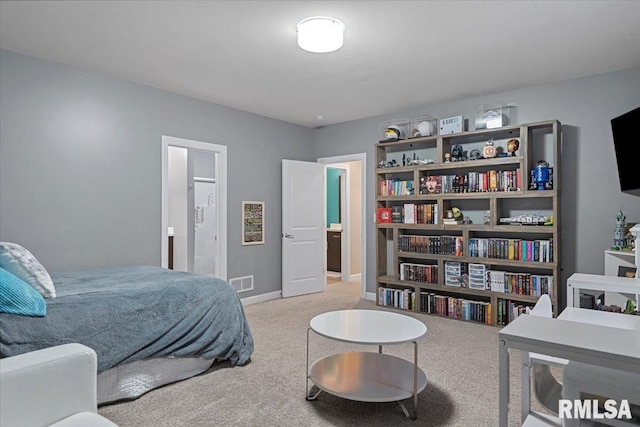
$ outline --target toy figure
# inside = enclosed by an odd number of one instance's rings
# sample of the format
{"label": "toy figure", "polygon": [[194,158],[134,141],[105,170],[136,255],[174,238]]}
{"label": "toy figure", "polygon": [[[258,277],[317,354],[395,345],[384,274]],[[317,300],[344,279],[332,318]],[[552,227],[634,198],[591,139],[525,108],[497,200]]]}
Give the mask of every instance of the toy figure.
{"label": "toy figure", "polygon": [[496,148],[495,148],[493,139],[489,139],[486,143],[485,147],[483,147],[482,153],[484,158],[493,158],[495,157],[497,153]]}
{"label": "toy figure", "polygon": [[613,249],[618,250],[622,249],[625,245],[625,220],[626,218],[622,212],[623,211],[619,211],[616,217],[616,224],[614,230]]}
{"label": "toy figure", "polygon": [[509,156],[516,156],[516,152],[519,148],[519,141],[516,139],[511,139],[507,141],[507,150],[509,154]]}
{"label": "toy figure", "polygon": [[464,158],[464,154],[463,147],[460,145],[455,145],[452,147],[451,156],[451,160],[454,161],[462,161]]}

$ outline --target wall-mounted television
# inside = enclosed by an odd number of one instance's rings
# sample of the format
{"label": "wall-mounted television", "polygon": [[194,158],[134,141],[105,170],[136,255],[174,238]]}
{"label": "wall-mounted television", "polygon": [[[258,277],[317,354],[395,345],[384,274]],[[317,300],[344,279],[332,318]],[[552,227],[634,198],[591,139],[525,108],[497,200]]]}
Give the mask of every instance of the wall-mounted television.
{"label": "wall-mounted television", "polygon": [[627,193],[640,196],[640,107],[637,108],[611,120],[611,124],[616,157],[621,191]]}

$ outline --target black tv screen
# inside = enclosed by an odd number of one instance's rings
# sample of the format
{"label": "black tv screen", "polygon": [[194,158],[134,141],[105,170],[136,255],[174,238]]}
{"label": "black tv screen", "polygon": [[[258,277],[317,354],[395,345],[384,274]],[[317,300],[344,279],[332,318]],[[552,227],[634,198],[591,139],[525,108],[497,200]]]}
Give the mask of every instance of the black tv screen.
{"label": "black tv screen", "polygon": [[640,107],[611,120],[612,131],[620,183],[621,191],[635,195],[640,196],[640,166],[638,162],[640,157]]}

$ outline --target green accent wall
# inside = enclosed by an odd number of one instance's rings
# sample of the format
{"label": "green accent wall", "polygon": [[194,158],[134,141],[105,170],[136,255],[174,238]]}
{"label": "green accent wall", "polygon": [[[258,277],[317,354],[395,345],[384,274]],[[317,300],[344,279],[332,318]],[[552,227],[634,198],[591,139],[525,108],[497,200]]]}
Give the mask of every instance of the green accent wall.
{"label": "green accent wall", "polygon": [[340,223],[340,182],[341,170],[337,169],[327,168],[327,178],[326,182],[327,188],[327,202],[326,206],[327,210],[327,229],[331,223]]}

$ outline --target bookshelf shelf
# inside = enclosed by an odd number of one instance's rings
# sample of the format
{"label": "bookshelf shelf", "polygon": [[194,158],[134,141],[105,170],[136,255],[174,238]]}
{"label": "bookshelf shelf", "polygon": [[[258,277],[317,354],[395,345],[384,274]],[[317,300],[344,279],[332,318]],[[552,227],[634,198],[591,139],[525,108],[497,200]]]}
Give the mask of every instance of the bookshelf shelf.
{"label": "bookshelf shelf", "polygon": [[[534,305],[541,293],[549,292],[557,315],[560,260],[559,234],[560,230],[560,143],[561,123],[553,120],[505,127],[375,144],[376,165],[399,164],[393,167],[378,167],[375,171],[376,210],[392,212],[392,222],[377,223],[377,281],[378,305],[394,306],[402,298],[399,309],[476,321],[492,325],[504,325],[526,307]],[[490,138],[499,152],[506,152],[506,142],[513,137],[520,142],[516,155],[474,160],[445,161],[445,153],[451,152],[454,146],[461,145],[466,155],[472,150],[481,149]],[[430,283],[400,279],[401,267],[405,273],[407,264],[437,272]],[[505,224],[505,219],[519,216],[553,218],[551,225],[527,225]],[[532,182],[542,160],[547,162],[550,177],[544,190],[538,190]],[[444,224],[445,215],[454,208],[459,208],[470,223]],[[396,181],[401,181],[401,192],[414,192],[410,195],[383,195]],[[504,276],[513,279],[508,290],[501,281]],[[436,163],[423,164],[419,160],[429,158]],[[457,280],[464,282],[463,286],[449,286]],[[427,224],[403,223],[406,218],[411,222],[433,222]],[[434,178],[438,184],[435,188],[428,181]],[[491,257],[468,256],[474,253]],[[467,280],[474,282],[472,287],[467,286]],[[410,220],[412,209],[416,216]]]}

